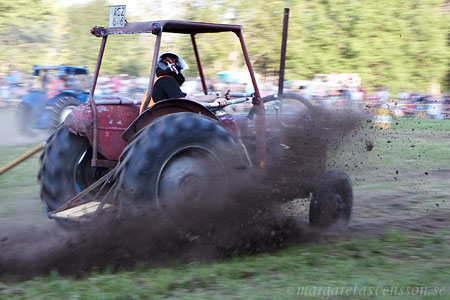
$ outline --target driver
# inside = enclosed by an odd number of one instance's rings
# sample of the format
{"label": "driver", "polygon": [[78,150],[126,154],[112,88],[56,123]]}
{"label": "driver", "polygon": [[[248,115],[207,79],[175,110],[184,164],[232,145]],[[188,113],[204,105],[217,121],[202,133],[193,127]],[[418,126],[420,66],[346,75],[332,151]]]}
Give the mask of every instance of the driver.
{"label": "driver", "polygon": [[199,102],[212,102],[217,101],[221,106],[225,106],[227,102],[226,98],[229,91],[225,90],[221,92],[218,96],[214,94],[210,95],[189,96],[185,93],[182,92],[180,86],[184,83],[185,79],[181,72],[184,70],[189,68],[181,57],[173,53],[163,53],[158,57],[156,69],[156,74],[157,78],[154,83],[152,97],[147,107],[144,108],[145,99],[147,98],[147,91],[143,98],[140,109],[141,114],[146,108],[150,107],[157,102],[162,100],[176,98],[182,98]]}

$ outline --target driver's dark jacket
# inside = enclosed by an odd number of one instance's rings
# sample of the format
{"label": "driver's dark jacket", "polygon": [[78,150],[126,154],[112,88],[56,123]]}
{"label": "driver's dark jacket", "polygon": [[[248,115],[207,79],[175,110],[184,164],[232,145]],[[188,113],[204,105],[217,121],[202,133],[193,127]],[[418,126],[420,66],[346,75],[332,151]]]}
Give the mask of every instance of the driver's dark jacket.
{"label": "driver's dark jacket", "polygon": [[164,75],[157,78],[154,83],[152,97],[147,107],[144,110],[144,103],[147,96],[147,91],[144,96],[141,104],[140,113],[157,102],[162,100],[176,98],[183,98],[187,94],[182,92],[178,83],[175,78],[169,75]]}

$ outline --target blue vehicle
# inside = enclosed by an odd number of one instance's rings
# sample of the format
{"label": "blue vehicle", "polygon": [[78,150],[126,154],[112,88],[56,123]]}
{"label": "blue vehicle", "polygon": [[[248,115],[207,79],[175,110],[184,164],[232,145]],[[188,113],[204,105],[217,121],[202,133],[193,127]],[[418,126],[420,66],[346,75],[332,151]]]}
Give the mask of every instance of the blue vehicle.
{"label": "blue vehicle", "polygon": [[29,89],[18,106],[16,114],[19,129],[24,133],[30,133],[32,129],[47,129],[52,131],[62,123],[66,117],[76,106],[87,101],[89,94],[89,73],[87,69],[83,68],[63,65],[57,66],[34,66],[32,76],[29,85]]}

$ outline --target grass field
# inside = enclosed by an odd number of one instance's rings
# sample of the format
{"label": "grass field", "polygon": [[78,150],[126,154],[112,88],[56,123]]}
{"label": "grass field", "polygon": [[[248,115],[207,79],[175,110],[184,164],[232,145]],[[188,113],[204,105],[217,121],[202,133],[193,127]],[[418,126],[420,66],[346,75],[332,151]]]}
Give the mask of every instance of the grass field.
{"label": "grass field", "polygon": [[[37,222],[43,222],[42,218],[43,214],[39,198],[39,188],[37,180],[37,171],[39,167],[39,154],[36,154],[18,166],[13,168],[8,171],[4,175],[0,175],[0,196],[2,208],[0,211],[0,219],[10,220],[25,219],[31,218]],[[31,148],[30,146],[0,147],[0,165],[4,165],[8,162],[14,159],[20,154],[25,152]]]}
{"label": "grass field", "polygon": [[[426,288],[427,292],[420,295],[425,299],[445,299],[449,297],[450,259],[447,254],[450,250],[448,241],[449,231],[436,234],[407,235],[392,233],[377,239],[355,239],[323,242],[315,244],[293,245],[283,250],[249,257],[245,256],[209,264],[194,264],[184,265],[175,263],[170,267],[150,269],[142,266],[129,271],[94,273],[88,274],[81,279],[63,278],[55,274],[23,282],[4,283],[0,296],[22,299],[194,299],[218,299],[231,298],[254,299],[305,299],[349,299],[390,299],[397,295],[401,299],[413,299],[414,287]],[[350,288],[349,292],[340,292],[340,288]],[[375,295],[377,286],[379,295]],[[409,287],[411,294],[406,294]],[[319,287],[324,288],[319,293]]]}
{"label": "grass field", "polygon": [[[230,299],[234,298],[255,299],[450,299],[450,197],[450,121],[418,120],[395,119],[391,130],[383,131],[366,129],[330,159],[331,166],[342,168],[350,174],[354,183],[355,195],[354,215],[349,228],[341,237],[324,237],[312,242],[288,245],[284,249],[269,251],[252,256],[244,255],[209,263],[186,263],[176,262],[160,267],[148,267],[143,264],[127,270],[94,272],[75,278],[53,274],[23,281],[5,276],[0,279],[0,299]],[[38,159],[38,154],[0,177],[0,240],[2,224],[21,221],[46,225],[50,222],[42,212],[37,181]],[[0,146],[0,166],[34,145],[24,146]],[[373,151],[362,151],[366,138],[374,142]]]}

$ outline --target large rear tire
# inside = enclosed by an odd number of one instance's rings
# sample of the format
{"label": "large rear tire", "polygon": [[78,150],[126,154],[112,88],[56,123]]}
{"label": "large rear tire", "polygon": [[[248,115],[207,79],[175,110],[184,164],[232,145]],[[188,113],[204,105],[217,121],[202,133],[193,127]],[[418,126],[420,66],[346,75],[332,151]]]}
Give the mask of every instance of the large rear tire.
{"label": "large rear tire", "polygon": [[61,123],[63,123],[68,114],[77,107],[80,103],[77,99],[76,97],[68,95],[61,95],[55,102],[52,108],[51,114],[50,127],[51,130],[55,130]]}
{"label": "large rear tire", "polygon": [[134,139],[124,151],[123,160],[118,168],[118,188],[116,196],[120,202],[132,209],[136,203],[150,203],[158,205],[165,205],[176,199],[178,201],[189,201],[193,203],[200,203],[208,197],[213,197],[227,190],[230,177],[228,172],[233,168],[232,162],[236,160],[235,144],[229,134],[216,121],[198,114],[188,113],[176,113],[161,117],[140,131]]}
{"label": "large rear tire", "polygon": [[92,155],[92,150],[87,139],[83,137],[75,135],[69,132],[64,125],[60,125],[49,138],[44,149],[41,159],[41,165],[38,177],[41,185],[40,198],[46,204],[48,211],[53,211],[65,203],[98,179],[107,171],[102,168],[97,168],[91,167],[90,163]]}
{"label": "large rear tire", "polygon": [[313,189],[310,205],[309,218],[310,226],[327,227],[339,223],[347,225],[351,217],[353,201],[353,192],[351,180],[347,174],[338,170],[333,170],[325,173],[316,183]]}

